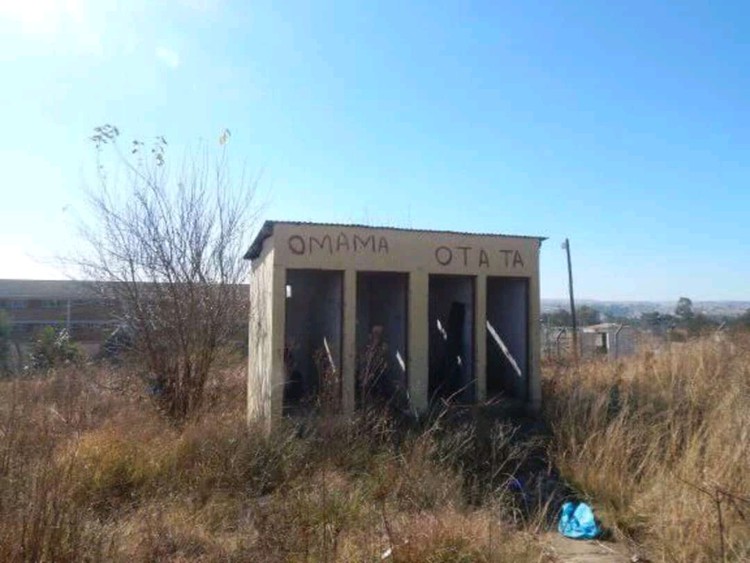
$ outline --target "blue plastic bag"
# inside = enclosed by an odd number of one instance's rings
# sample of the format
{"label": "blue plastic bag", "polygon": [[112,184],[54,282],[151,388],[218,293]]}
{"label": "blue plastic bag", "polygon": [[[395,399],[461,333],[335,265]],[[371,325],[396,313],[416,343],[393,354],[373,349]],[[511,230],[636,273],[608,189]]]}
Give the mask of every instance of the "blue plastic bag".
{"label": "blue plastic bag", "polygon": [[582,503],[565,502],[562,507],[558,526],[558,530],[563,536],[574,539],[593,539],[599,536],[601,531],[595,519],[592,509],[586,503]]}

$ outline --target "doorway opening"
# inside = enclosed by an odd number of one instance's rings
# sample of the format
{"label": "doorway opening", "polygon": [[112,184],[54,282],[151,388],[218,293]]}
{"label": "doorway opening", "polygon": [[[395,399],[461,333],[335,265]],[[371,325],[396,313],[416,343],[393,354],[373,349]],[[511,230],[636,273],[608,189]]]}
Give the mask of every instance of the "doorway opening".
{"label": "doorway opening", "polygon": [[407,371],[407,356],[408,326],[407,322],[408,302],[408,274],[388,272],[358,272],[357,277],[357,310],[356,314],[357,340],[357,379],[356,396],[358,406],[374,402],[402,408],[406,405],[408,384]]}
{"label": "doorway opening", "polygon": [[284,357],[286,377],[283,396],[285,410],[324,406],[337,409],[340,403],[341,393],[340,377],[343,315],[343,273],[339,271],[305,270],[287,270],[286,280],[285,343]]}
{"label": "doorway opening", "polygon": [[487,324],[486,329],[487,347],[487,397],[492,398],[500,396],[526,401],[528,397],[528,341],[529,337],[528,322],[528,279],[489,277],[487,281]]}
{"label": "doorway opening", "polygon": [[470,276],[430,275],[429,280],[429,393],[431,402],[443,400],[467,403],[475,400],[474,342],[475,278]]}

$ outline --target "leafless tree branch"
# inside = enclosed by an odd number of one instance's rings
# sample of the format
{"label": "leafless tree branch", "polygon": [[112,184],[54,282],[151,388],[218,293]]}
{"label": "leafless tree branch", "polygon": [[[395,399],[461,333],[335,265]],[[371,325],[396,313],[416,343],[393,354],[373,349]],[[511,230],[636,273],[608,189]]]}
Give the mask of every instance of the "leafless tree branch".
{"label": "leafless tree branch", "polygon": [[[166,139],[158,137],[149,152],[142,141],[134,141],[129,155],[120,149],[119,141],[120,132],[116,127],[106,125],[96,128],[92,137],[97,153],[98,186],[88,191],[91,219],[82,225],[81,233],[88,249],[73,260],[86,277],[103,282],[99,288],[117,306],[121,320],[133,333],[134,348],[153,386],[155,399],[164,412],[174,419],[184,419],[200,407],[205,386],[218,352],[224,344],[236,338],[247,322],[248,300],[242,284],[246,278],[246,263],[242,258],[248,235],[257,217],[255,198],[257,178],[233,180],[230,174],[226,146],[222,146],[216,155],[205,145],[187,154],[175,171],[167,160]],[[127,184],[123,190],[115,186],[101,161],[104,150],[111,150],[127,173]]]}

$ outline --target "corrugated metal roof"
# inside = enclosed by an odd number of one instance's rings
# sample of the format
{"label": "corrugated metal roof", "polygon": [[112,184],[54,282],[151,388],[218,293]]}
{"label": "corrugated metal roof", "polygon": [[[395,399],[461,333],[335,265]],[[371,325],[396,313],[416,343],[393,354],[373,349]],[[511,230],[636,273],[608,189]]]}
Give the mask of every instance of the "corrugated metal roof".
{"label": "corrugated metal roof", "polygon": [[436,230],[383,226],[364,225],[358,224],[324,223],[297,221],[284,221],[266,220],[253,242],[244,256],[245,259],[253,260],[259,257],[262,250],[263,242],[273,234],[274,225],[278,224],[300,226],[309,226],[343,228],[372,229],[405,232],[458,235],[475,236],[520,238],[537,240],[541,242],[548,239],[545,237],[522,235],[516,235],[497,233],[487,233],[467,232],[444,230]]}

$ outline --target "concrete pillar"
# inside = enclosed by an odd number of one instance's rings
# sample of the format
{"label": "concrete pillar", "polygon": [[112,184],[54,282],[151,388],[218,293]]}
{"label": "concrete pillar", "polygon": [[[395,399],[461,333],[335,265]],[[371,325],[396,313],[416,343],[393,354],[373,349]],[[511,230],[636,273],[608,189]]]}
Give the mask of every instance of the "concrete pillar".
{"label": "concrete pillar", "polygon": [[411,271],[409,278],[408,305],[408,372],[409,392],[413,408],[422,413],[427,411],[429,399],[429,329],[428,325],[429,295],[429,278],[427,272],[421,271]]}
{"label": "concrete pillar", "polygon": [[270,384],[266,378],[271,374],[271,367],[272,345],[270,331],[270,320],[271,278],[269,273],[267,284],[264,275],[267,270],[262,265],[257,269],[253,270],[249,288],[248,347],[247,400],[247,412],[249,424],[264,422],[270,431],[270,419],[271,391]]}
{"label": "concrete pillar", "polygon": [[272,274],[271,325],[272,352],[271,359],[271,419],[275,420],[281,417],[283,412],[283,400],[286,371],[284,359],[285,339],[286,304],[286,268],[274,265]]}
{"label": "concrete pillar", "polygon": [[352,414],[355,409],[356,371],[356,322],[357,274],[355,270],[346,270],[344,273],[343,288],[343,339],[341,375],[342,393],[342,409],[344,414]]}
{"label": "concrete pillar", "polygon": [[540,350],[541,329],[540,320],[540,294],[539,271],[539,254],[541,242],[537,242],[535,269],[529,280],[529,304],[528,309],[529,319],[528,323],[529,329],[528,337],[530,349],[529,358],[528,402],[532,412],[538,412],[541,408],[541,373]]}
{"label": "concrete pillar", "polygon": [[487,367],[486,369],[487,355],[486,347],[487,337],[486,321],[487,315],[487,277],[484,275],[480,275],[475,278],[475,311],[474,316],[475,320],[474,337],[474,374],[476,381],[476,400],[479,402],[485,401],[487,394]]}

